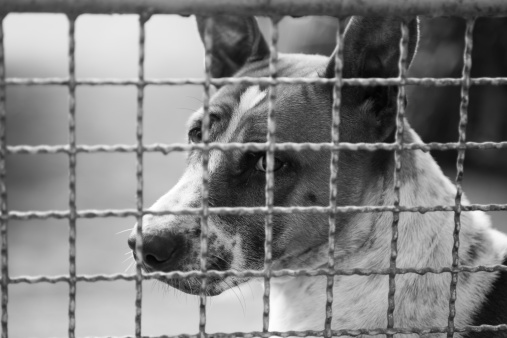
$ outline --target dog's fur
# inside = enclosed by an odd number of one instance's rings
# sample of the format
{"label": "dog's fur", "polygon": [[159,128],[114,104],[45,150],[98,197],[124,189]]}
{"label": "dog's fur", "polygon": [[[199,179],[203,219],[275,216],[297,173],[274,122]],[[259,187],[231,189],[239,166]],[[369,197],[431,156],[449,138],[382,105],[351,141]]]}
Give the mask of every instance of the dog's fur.
{"label": "dog's fur", "polygon": [[[401,18],[351,18],[345,34],[343,77],[397,77]],[[330,142],[332,86],[313,85],[279,85],[275,102],[277,142]],[[255,18],[215,17],[210,33],[213,38],[212,77],[237,76],[268,76],[269,49],[259,30]],[[211,120],[210,139],[214,142],[266,142],[267,88],[260,86],[237,85],[220,87],[210,103]],[[196,216],[164,215],[143,218],[143,263],[148,271],[199,270],[199,254],[200,219]],[[263,154],[237,150],[226,152],[211,150],[209,165],[209,200],[212,207],[264,206],[265,168]],[[340,142],[390,142],[394,141],[397,87],[343,87],[342,92]],[[392,212],[377,213],[346,213],[337,215],[335,261],[338,268],[385,268],[389,267]],[[329,201],[330,152],[302,151],[278,151],[275,155],[275,206],[327,206]],[[400,214],[397,266],[401,268],[449,267],[452,263],[454,212],[430,212],[425,214],[405,213]],[[263,269],[264,217],[260,215],[246,216],[214,215],[209,217],[209,269],[223,270]],[[340,151],[338,176],[338,205],[394,205],[393,179],[394,165],[392,152]],[[327,262],[328,216],[313,214],[285,214],[273,216],[273,269],[325,267]],[[394,319],[396,327],[445,327],[448,323],[450,288],[450,274],[397,274]],[[332,327],[338,329],[386,328],[388,277],[384,275],[360,276],[335,276]],[[270,330],[322,330],[324,325],[325,277],[285,277],[272,279]],[[459,273],[455,326],[507,323],[507,275],[503,273]],[[417,150],[403,152],[401,156],[401,204],[407,206],[453,205],[457,189],[444,175],[429,153]],[[501,265],[507,255],[507,237],[491,228],[486,214],[478,211],[461,213],[460,265]],[[201,202],[201,152],[195,150],[189,154],[187,169],[177,185],[150,208],[156,211],[172,208],[199,207]],[[278,75],[285,77],[334,77],[334,57],[280,54],[277,63]],[[216,295],[245,281],[234,277],[208,279],[207,287],[208,295]],[[200,142],[203,111],[199,109],[189,121],[189,142]],[[410,63],[416,51],[418,36],[418,21],[408,21],[409,32],[408,57]],[[197,279],[184,282],[168,281],[173,286],[194,295],[200,289]],[[404,142],[422,142],[405,120]],[[464,334],[460,337],[507,337],[505,333]],[[201,35],[208,19],[197,18]],[[428,334],[424,337],[444,337],[445,334]],[[135,247],[134,233],[128,243]],[[410,338],[417,335],[396,335]]]}

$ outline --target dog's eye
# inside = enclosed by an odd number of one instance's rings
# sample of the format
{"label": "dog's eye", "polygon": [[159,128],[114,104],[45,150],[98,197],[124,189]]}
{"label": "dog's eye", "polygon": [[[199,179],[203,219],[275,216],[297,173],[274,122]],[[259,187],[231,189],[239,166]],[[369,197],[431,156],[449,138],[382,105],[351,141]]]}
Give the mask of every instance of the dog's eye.
{"label": "dog's eye", "polygon": [[[256,164],[255,168],[260,171],[266,172],[267,170],[267,164],[266,155],[263,155],[263,156],[259,158]],[[283,162],[277,158],[275,158],[274,161],[274,165],[273,170],[276,171],[282,168],[284,164],[284,162]]]}
{"label": "dog's eye", "polygon": [[190,130],[188,134],[189,140],[192,143],[198,143],[202,141],[202,133],[200,125],[199,127],[196,127]]}

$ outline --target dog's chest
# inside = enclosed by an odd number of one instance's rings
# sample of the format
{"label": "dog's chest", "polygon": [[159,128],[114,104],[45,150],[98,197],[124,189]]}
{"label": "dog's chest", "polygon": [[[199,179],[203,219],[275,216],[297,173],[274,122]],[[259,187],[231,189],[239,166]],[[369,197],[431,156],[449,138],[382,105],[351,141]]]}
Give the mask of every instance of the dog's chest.
{"label": "dog's chest", "polygon": [[[320,277],[308,278],[300,277],[302,278],[287,278],[283,281],[275,281],[272,285],[271,301],[270,330],[275,331],[296,330],[318,330],[322,329],[324,324],[325,296],[325,283],[324,278]],[[316,291],[321,287],[323,292]]]}
{"label": "dog's chest", "polygon": [[[388,276],[342,276],[335,278],[332,329],[345,329],[354,330],[359,328],[370,329],[386,328],[387,322]],[[322,331],[324,327],[326,304],[326,277],[301,277],[273,283],[271,297],[270,331],[302,331],[311,330]],[[397,287],[395,299],[396,307],[394,314],[396,327],[446,327],[449,313],[449,294],[450,276],[446,274],[428,274],[421,276],[413,274],[399,275],[396,280]],[[468,322],[472,313],[471,309],[477,307],[477,296],[472,294],[466,284],[462,283],[458,290],[461,297],[457,305],[457,314],[455,321],[458,326]],[[445,334],[432,334],[423,337],[445,337]],[[412,337],[410,334],[402,337]]]}

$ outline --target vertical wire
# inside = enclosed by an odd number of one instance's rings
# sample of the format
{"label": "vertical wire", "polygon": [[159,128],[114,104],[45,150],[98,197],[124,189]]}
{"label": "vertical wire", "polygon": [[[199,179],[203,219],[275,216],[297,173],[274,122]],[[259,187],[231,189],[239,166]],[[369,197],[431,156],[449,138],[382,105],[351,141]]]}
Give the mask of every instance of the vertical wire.
{"label": "vertical wire", "polygon": [[6,105],[5,64],[4,39],[3,23],[4,16],[0,15],[0,207],[1,217],[0,221],[1,249],[1,271],[2,275],[1,282],[1,316],[2,338],[8,338],[8,288],[9,280],[8,257],[8,239],[7,235],[8,227],[7,189],[6,180],[7,145],[6,136]]}
{"label": "vertical wire", "polygon": [[455,198],[455,208],[454,219],[455,225],[453,235],[454,241],[452,251],[452,267],[449,304],[448,328],[447,337],[453,338],[455,330],[454,320],[456,313],[456,309],[455,305],[457,297],[457,287],[459,272],[455,271],[459,266],[459,254],[461,222],[460,218],[462,210],[461,200],[462,198],[462,182],[464,173],[464,169],[466,134],[466,130],[468,119],[469,91],[471,83],[472,54],[473,42],[473,31],[475,23],[475,18],[467,20],[466,24],[465,39],[465,44],[463,58],[460,113],[459,131],[459,145],[463,147],[458,150],[456,166],[457,170],[456,181],[456,186],[457,190]]}
{"label": "vertical wire", "polygon": [[[205,273],[207,269],[208,243],[208,229],[209,207],[209,174],[208,170],[209,158],[209,139],[210,119],[209,108],[210,98],[211,76],[213,41],[212,33],[214,21],[210,17],[206,22],[204,33],[205,65],[205,82],[203,85],[203,117],[201,129],[202,133],[202,142],[204,146],[202,152],[202,203],[201,224],[200,247],[200,270]],[[207,336],[206,331],[206,295],[207,279],[205,274],[201,279],[199,295],[199,334],[200,338],[204,338]]]}
{"label": "vertical wire", "polygon": [[135,310],[135,337],[141,338],[142,310],[142,284],[143,280],[142,269],[142,230],[143,208],[143,126],[144,104],[144,87],[145,89],[144,76],[145,46],[145,25],[150,16],[143,13],[139,17],[139,39],[138,44],[139,48],[138,63],[138,72],[137,99],[136,130],[136,179],[137,183],[136,190],[136,209],[137,213],[136,234],[136,272],[135,281],[136,287]]}
{"label": "vertical wire", "polygon": [[[394,328],[395,292],[396,290],[395,276],[396,278],[396,262],[398,251],[398,226],[400,215],[399,207],[400,203],[400,186],[401,160],[403,141],[405,110],[405,88],[407,65],[408,38],[409,38],[407,23],[401,21],[401,37],[399,46],[400,54],[398,65],[400,82],[398,86],[395,142],[397,146],[394,155],[395,168],[394,173],[394,205],[392,230],[390,264],[389,281],[387,321],[387,329]],[[387,334],[387,337],[393,337],[393,334]]]}
{"label": "vertical wire", "polygon": [[76,119],[76,87],[75,64],[75,24],[77,17],[69,15],[68,18],[69,25],[68,38],[69,42],[68,49],[68,60],[69,82],[68,86],[69,92],[69,106],[68,121],[69,143],[69,229],[69,297],[68,314],[69,318],[68,329],[68,338],[75,338],[75,330],[76,322],[75,318],[76,300],[76,223],[77,216],[76,205]]}
{"label": "vertical wire", "polygon": [[[335,248],[336,218],[338,174],[339,156],[339,150],[333,149],[331,155],[329,188],[330,194],[329,202],[331,210],[329,215],[328,260],[328,270],[326,290],[325,323],[324,336],[328,338],[332,337],[332,314],[334,278],[334,272],[335,258],[334,260]],[[337,50],[335,54],[335,66],[334,70],[335,74],[335,80],[333,88],[332,123],[331,137],[333,145],[337,146],[339,142],[340,110],[341,100],[342,76],[342,61],[343,57],[342,40],[340,29],[340,21],[338,18],[338,27],[336,37],[336,42]]]}
{"label": "vertical wire", "polygon": [[270,300],[270,285],[272,261],[272,239],[273,235],[272,231],[274,196],[274,168],[276,136],[275,106],[277,83],[277,69],[276,65],[278,57],[278,53],[277,49],[279,30],[278,23],[280,19],[271,17],[270,19],[272,28],[271,35],[269,65],[269,72],[271,82],[269,86],[267,128],[267,143],[268,145],[266,155],[266,184],[265,188],[266,210],[265,220],[264,267],[264,283],[263,306],[263,332],[268,332],[269,328]]}

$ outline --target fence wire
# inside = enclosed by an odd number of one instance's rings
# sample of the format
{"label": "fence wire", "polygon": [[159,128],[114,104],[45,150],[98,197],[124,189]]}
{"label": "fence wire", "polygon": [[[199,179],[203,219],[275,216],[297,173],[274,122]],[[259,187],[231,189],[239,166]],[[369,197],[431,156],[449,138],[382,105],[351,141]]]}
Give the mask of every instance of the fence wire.
{"label": "fence wire", "polygon": [[4,18],[0,13],[0,211],[1,215],[0,224],[1,246],[0,252],[1,258],[0,258],[2,278],[1,279],[1,316],[2,338],[8,338],[8,310],[7,312],[8,298],[9,273],[8,266],[8,243],[7,230],[8,217],[4,216],[8,214],[7,201],[6,168],[7,157],[6,122],[6,85],[4,80],[6,75],[5,68],[4,32],[3,28]]}
{"label": "fence wire", "polygon": [[275,158],[274,156],[275,150],[274,146],[276,142],[275,134],[276,130],[275,109],[275,105],[277,86],[276,77],[277,79],[277,65],[278,53],[277,48],[279,31],[278,18],[271,18],[271,39],[269,47],[269,73],[272,84],[269,85],[268,92],[267,141],[266,162],[266,169],[265,202],[266,206],[265,221],[264,261],[264,283],[263,306],[263,323],[262,328],[263,332],[269,332],[270,296],[270,286],[272,259],[272,247],[273,231],[272,227],[274,202],[274,164]]}
{"label": "fence wire", "polygon": [[69,112],[68,119],[69,147],[69,205],[69,301],[68,314],[69,318],[68,329],[68,334],[69,338],[75,338],[75,326],[76,322],[75,318],[76,304],[76,223],[77,219],[76,194],[76,155],[76,95],[75,72],[75,17],[69,15],[68,19],[69,25],[68,36],[69,44],[68,48],[69,94]]}
{"label": "fence wire", "polygon": [[143,248],[142,241],[142,227],[143,217],[141,213],[143,209],[143,142],[144,93],[145,84],[143,84],[144,76],[145,54],[145,24],[149,17],[143,14],[139,16],[138,65],[138,72],[137,99],[136,126],[136,210],[136,242],[135,246],[136,274],[135,283],[136,287],[135,308],[135,337],[141,337],[142,307],[142,284],[143,280],[142,271],[142,252]]}
{"label": "fence wire", "polygon": [[[459,131],[459,143],[463,145],[466,141],[466,129],[468,118],[469,95],[472,60],[473,30],[475,22],[475,18],[467,20],[465,34],[465,44],[463,60],[460,112]],[[457,172],[455,181],[457,190],[455,200],[456,209],[454,218],[455,226],[453,234],[452,263],[452,267],[455,268],[459,266],[459,254],[461,221],[460,216],[461,216],[462,184],[464,169],[465,149],[458,150],[456,166]],[[453,338],[455,330],[454,320],[456,313],[456,309],[455,305],[457,297],[458,272],[452,272],[451,277],[448,325],[448,338]]]}
{"label": "fence wire", "polygon": [[277,16],[291,16],[324,15],[342,17],[354,15],[373,16],[414,16],[418,15],[441,16],[501,16],[506,14],[507,4],[504,0],[443,0],[420,1],[416,0],[395,1],[391,0],[338,0],[250,0],[246,1],[228,0],[174,0],[170,1],[158,0],[81,0],[77,1],[55,0],[3,0],[3,11],[8,12],[31,12],[64,13],[72,12],[78,14],[89,13],[112,14],[138,14],[147,12],[152,14],[207,15],[218,15],[226,13],[240,15]]}
{"label": "fence wire", "polygon": [[[250,14],[262,14],[269,9],[284,15],[325,14],[318,12],[328,8],[327,15],[341,9],[341,14],[367,14],[380,6],[380,13],[431,14],[447,14],[458,2],[462,7],[453,13],[463,15],[472,13],[476,15],[507,14],[507,6],[504,1],[487,0],[480,6],[474,1],[434,1],[432,5],[418,1],[408,1],[403,5],[396,5],[391,1],[368,1],[367,6],[345,1],[341,3],[319,0],[317,5],[311,3],[276,0],[269,6],[263,1],[252,1],[250,8],[244,2],[191,0],[169,2],[145,1],[141,6],[138,1],[123,0],[122,4],[113,0],[98,2],[83,1],[70,7],[60,1],[6,0],[0,11],[0,170],[1,302],[1,316],[2,338],[8,338],[8,284],[69,283],[68,336],[75,338],[76,282],[116,281],[121,280],[135,281],[135,335],[121,337],[143,337],[141,325],[142,281],[147,280],[199,278],[201,282],[199,302],[199,333],[194,335],[185,334],[165,337],[176,338],[209,338],[289,336],[303,337],[312,336],[318,337],[378,335],[446,333],[449,338],[456,333],[492,331],[507,331],[507,324],[455,327],[458,274],[464,272],[507,272],[507,265],[465,266],[459,263],[460,214],[465,211],[506,211],[507,204],[480,204],[462,205],[462,185],[465,151],[469,149],[507,149],[507,142],[466,142],[467,115],[470,85],[507,85],[507,77],[471,78],[472,35],[475,19],[467,19],[462,78],[407,78],[408,28],[406,22],[401,25],[399,76],[395,78],[342,79],[343,38],[338,30],[336,38],[335,77],[331,79],[284,78],[277,76],[278,17],[271,17],[269,78],[227,78],[215,79],[211,78],[212,21],[208,19],[204,34],[205,56],[205,75],[203,79],[146,79],[144,75],[145,43],[145,24],[153,13],[214,14],[221,4],[229,4],[231,14],[251,8]],[[68,68],[69,77],[64,78],[6,78],[3,24],[2,13],[31,10],[45,12],[62,11],[68,14],[69,29]],[[78,14],[97,11],[104,13],[139,12],[139,34],[138,77],[134,79],[77,79],[75,72],[75,24]],[[60,85],[68,87],[69,96],[68,117],[69,144],[65,145],[8,146],[6,140],[6,86]],[[137,85],[136,145],[77,145],[76,140],[76,86]],[[69,210],[27,211],[7,210],[6,156],[12,154],[48,154],[67,153],[69,161]],[[144,90],[147,85],[203,85],[202,144],[157,144],[147,145],[143,143]],[[69,274],[58,276],[9,276],[8,259],[7,224],[9,220],[48,219],[69,219]],[[136,274],[80,275],[76,273],[76,220],[82,218],[111,217],[127,217],[136,216]],[[172,209],[158,212],[143,209],[143,154],[150,152],[184,152],[196,149],[202,150],[202,205],[198,208]],[[267,143],[214,143],[209,140],[209,107],[211,86],[226,84],[264,85],[269,86]],[[136,209],[78,210],[76,206],[76,157],[78,153],[136,153]],[[201,219],[200,270],[146,273],[142,271],[142,219],[144,215],[170,215],[198,215]],[[275,143],[276,115],[274,105],[278,88],[296,84],[333,84],[333,94],[331,143]],[[208,206],[209,184],[208,163],[210,150],[230,151],[237,150],[265,151],[267,162],[265,194],[266,206],[233,208]],[[339,138],[341,91],[345,86],[398,86],[395,143],[344,143]],[[452,143],[403,143],[405,89],[407,85],[432,86],[461,86],[459,141]],[[206,333],[206,282],[208,277],[264,277],[263,324],[261,332]],[[208,217],[218,215],[246,215],[261,214],[265,216],[264,270],[224,271],[207,270]],[[393,214],[390,263],[386,269],[336,269],[334,258],[337,213],[352,213],[389,212]],[[288,213],[325,214],[329,216],[328,264],[324,269],[272,270],[272,215]],[[274,207],[274,152],[289,150],[331,151],[329,187],[330,197],[328,206],[294,207]],[[394,151],[394,187],[395,199],[392,206],[337,206],[337,184],[339,155],[341,150]],[[438,205],[427,207],[401,205],[400,190],[401,153],[416,150],[458,150],[455,205]],[[396,264],[399,215],[403,212],[443,212],[454,212],[455,225],[453,234],[452,267],[398,268]],[[324,330],[269,332],[270,278],[283,276],[327,276]],[[332,330],[333,280],[339,275],[386,275],[389,281],[387,300],[387,327],[374,329]],[[394,315],[395,307],[396,276],[404,274],[429,274],[451,274],[448,325],[443,327],[396,328]],[[313,10],[301,13],[301,6]]]}
{"label": "fence wire", "polygon": [[213,20],[206,20],[204,32],[205,66],[205,81],[203,85],[203,113],[201,131],[202,129],[202,143],[204,147],[202,150],[202,180],[201,217],[200,254],[200,269],[202,273],[199,298],[199,338],[206,338],[206,290],[208,242],[208,228],[209,206],[209,174],[208,169],[210,149],[209,147],[210,127],[210,102],[212,55],[213,41],[212,37],[213,25]]}
{"label": "fence wire", "polygon": [[[335,149],[331,153],[329,188],[329,205],[330,209],[328,223],[329,221],[328,246],[328,271],[332,271],[335,266],[335,242],[337,207],[337,200],[338,190],[337,191],[338,180],[339,150]],[[340,30],[337,30],[336,37],[336,50],[334,60],[335,64],[334,73],[336,80],[333,87],[332,125],[331,132],[331,138],[333,146],[339,144],[340,111],[341,99],[343,56],[343,41]],[[334,285],[334,275],[327,275],[326,292],[326,300],[324,330],[325,337],[328,338],[332,337],[332,307],[334,299],[333,289]],[[338,27],[341,27],[338,21]]]}

